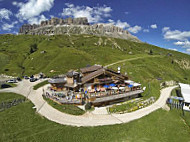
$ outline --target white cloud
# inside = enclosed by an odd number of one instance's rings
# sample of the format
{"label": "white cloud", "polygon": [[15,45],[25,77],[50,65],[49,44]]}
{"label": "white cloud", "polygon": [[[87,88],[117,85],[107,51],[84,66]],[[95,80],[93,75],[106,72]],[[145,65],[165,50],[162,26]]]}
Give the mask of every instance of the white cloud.
{"label": "white cloud", "polygon": [[110,19],[108,19],[109,24],[110,23],[115,24],[114,20]]}
{"label": "white cloud", "polygon": [[16,31],[11,32],[16,35],[18,35],[18,32]]}
{"label": "white cloud", "polygon": [[180,45],[180,46],[184,44],[184,42],[182,41],[178,41],[173,43],[176,45]]}
{"label": "white cloud", "polygon": [[189,37],[190,39],[190,31],[182,31],[176,30],[172,31],[169,29],[165,31],[164,34],[164,38],[168,40],[176,40],[183,41],[188,40]]}
{"label": "white cloud", "polygon": [[162,27],[162,32],[166,32],[166,31],[170,30],[170,27],[164,27],[163,29]]}
{"label": "white cloud", "polygon": [[189,53],[190,53],[190,48],[185,51]]}
{"label": "white cloud", "polygon": [[127,15],[130,13],[126,11],[127,12],[123,12]]}
{"label": "white cloud", "polygon": [[12,12],[10,10],[3,8],[1,9],[0,10],[0,20],[4,19],[9,20],[11,15],[12,15]]}
{"label": "white cloud", "polygon": [[42,20],[43,21],[47,20],[47,18],[43,15],[39,15],[41,16],[35,17],[28,19],[28,23],[31,24],[40,24]]}
{"label": "white cloud", "polygon": [[169,50],[178,51],[176,48],[168,48]]}
{"label": "white cloud", "polygon": [[[142,30],[142,27],[137,25],[133,27],[132,27],[126,22],[122,22],[121,20],[117,20],[116,23],[114,20],[110,19],[109,18],[108,22],[118,27],[128,30],[130,32],[135,34]],[[144,29],[144,32],[149,32],[149,30],[148,29]]]}
{"label": "white cloud", "polygon": [[42,13],[46,11],[48,11],[52,8],[54,4],[54,0],[29,0],[25,3],[19,3],[14,1],[12,4],[20,8],[17,14],[17,16],[21,22],[23,20],[28,20],[32,18],[39,18],[38,16]]}
{"label": "white cloud", "polygon": [[143,32],[149,32],[149,29],[144,29]]}
{"label": "white cloud", "polygon": [[152,29],[157,29],[157,25],[155,24],[154,24],[150,26]]}
{"label": "white cloud", "polygon": [[52,15],[48,15],[51,17],[49,18],[54,18],[56,16]]}
{"label": "white cloud", "polygon": [[117,22],[115,24],[116,26],[124,29],[125,28],[129,28],[130,26],[127,22],[123,22],[119,20],[117,20]]}
{"label": "white cloud", "polygon": [[111,10],[112,11],[111,7],[105,6],[107,5],[101,6],[92,7],[86,6],[75,6],[74,4],[66,3],[67,8],[64,8],[63,11],[61,15],[64,16],[70,16],[75,18],[82,17],[87,17],[89,22],[91,23],[95,23],[98,22],[103,21],[103,18],[112,16],[110,14]]}
{"label": "white cloud", "polygon": [[24,3],[15,1],[14,2],[13,0],[12,5],[19,7],[22,7],[20,6],[24,5]]}
{"label": "white cloud", "polygon": [[9,31],[19,22],[17,21],[13,22],[11,24],[5,23],[2,25],[2,29],[6,31]]}
{"label": "white cloud", "polygon": [[174,42],[175,45],[184,47],[185,48],[190,48],[190,41],[186,40],[187,41],[180,41]]}
{"label": "white cloud", "polygon": [[164,38],[164,39],[169,40],[176,41],[172,43],[177,46],[181,46],[182,48],[186,48],[186,52],[190,50],[190,31],[184,31],[176,30],[172,30],[168,27],[164,27],[162,30]]}
{"label": "white cloud", "polygon": [[128,28],[128,31],[135,34],[142,30],[142,27],[137,25],[136,26]]}

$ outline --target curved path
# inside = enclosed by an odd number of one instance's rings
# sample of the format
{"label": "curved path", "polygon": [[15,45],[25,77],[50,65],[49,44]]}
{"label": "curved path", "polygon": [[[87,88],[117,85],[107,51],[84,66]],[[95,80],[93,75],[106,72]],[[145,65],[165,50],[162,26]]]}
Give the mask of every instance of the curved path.
{"label": "curved path", "polygon": [[128,61],[131,61],[139,59],[148,58],[163,57],[159,55],[152,55],[150,56],[145,56],[132,58],[121,60],[118,61],[107,65],[105,67],[113,66],[113,65],[121,63]]}
{"label": "curved path", "polygon": [[0,90],[0,92],[12,92],[16,93],[21,94],[31,100],[32,102],[35,106],[38,113],[50,120],[56,122],[60,124],[76,126],[92,126],[109,125],[125,123],[135,120],[147,115],[156,110],[165,106],[166,101],[168,97],[169,97],[172,90],[178,86],[176,86],[170,87],[162,89],[160,97],[156,102],[149,106],[136,111],[130,113],[120,114],[110,114],[112,115],[104,114],[97,114],[87,113],[81,116],[76,116],[63,113],[57,110],[44,101],[43,97],[42,96],[42,87],[37,90],[33,90],[32,88],[33,86],[42,81],[36,81],[38,82],[31,83],[27,80],[23,80],[22,82],[19,82],[17,87],[13,88],[4,89]]}

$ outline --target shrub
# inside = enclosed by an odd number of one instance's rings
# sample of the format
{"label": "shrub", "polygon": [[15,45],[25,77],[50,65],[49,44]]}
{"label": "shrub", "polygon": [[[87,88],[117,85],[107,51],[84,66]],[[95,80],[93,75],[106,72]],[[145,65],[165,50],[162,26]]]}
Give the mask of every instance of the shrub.
{"label": "shrub", "polygon": [[151,55],[153,55],[153,50],[151,49],[149,53]]}
{"label": "shrub", "polygon": [[9,69],[5,69],[4,71],[9,71]]}
{"label": "shrub", "polygon": [[32,44],[30,46],[30,54],[31,54],[37,51],[38,48],[36,43]]}
{"label": "shrub", "polygon": [[85,106],[85,110],[90,110],[92,106],[92,105],[89,101]]}

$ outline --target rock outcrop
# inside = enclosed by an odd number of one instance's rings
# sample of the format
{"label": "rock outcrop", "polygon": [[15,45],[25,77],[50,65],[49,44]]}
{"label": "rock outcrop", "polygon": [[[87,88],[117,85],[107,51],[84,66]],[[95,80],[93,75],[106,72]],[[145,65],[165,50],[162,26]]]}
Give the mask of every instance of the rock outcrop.
{"label": "rock outcrop", "polygon": [[24,24],[20,29],[19,33],[21,34],[38,35],[55,35],[68,34],[66,35],[75,34],[87,34],[99,36],[104,36],[118,38],[130,40],[138,42],[140,42],[140,40],[136,37],[132,35],[127,31],[122,29],[122,28],[117,27],[112,24],[103,24],[105,23],[99,24],[95,24],[91,25],[88,23],[88,19],[86,17],[82,17],[80,18],[76,18],[72,19],[72,18],[63,19],[57,18],[53,18],[49,20],[45,21],[42,21],[40,25],[33,24],[33,25],[28,24]]}

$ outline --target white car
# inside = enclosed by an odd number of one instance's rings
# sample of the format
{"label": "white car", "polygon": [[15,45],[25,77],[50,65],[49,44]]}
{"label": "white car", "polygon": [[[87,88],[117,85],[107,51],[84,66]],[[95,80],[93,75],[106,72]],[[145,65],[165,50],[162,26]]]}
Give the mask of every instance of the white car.
{"label": "white car", "polygon": [[16,83],[18,82],[14,79],[10,79],[12,80],[8,80],[7,83]]}

